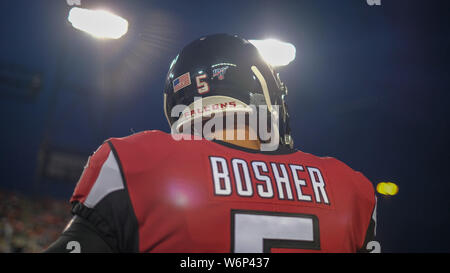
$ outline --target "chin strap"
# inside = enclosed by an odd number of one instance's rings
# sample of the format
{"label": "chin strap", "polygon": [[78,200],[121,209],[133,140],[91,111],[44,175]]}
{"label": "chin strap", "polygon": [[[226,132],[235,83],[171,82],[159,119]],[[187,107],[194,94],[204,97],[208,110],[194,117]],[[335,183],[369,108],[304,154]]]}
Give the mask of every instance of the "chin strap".
{"label": "chin strap", "polygon": [[261,85],[266,104],[268,107],[269,112],[272,113],[272,104],[270,98],[269,92],[266,81],[265,80],[263,76],[259,70],[256,66],[252,66],[251,69],[259,81]]}
{"label": "chin strap", "polygon": [[[262,74],[256,66],[252,66],[251,69],[256,77],[259,81],[261,85],[266,104],[270,113],[273,114],[278,115],[278,118],[283,118],[283,125],[284,125],[282,129],[283,131],[281,139],[281,144],[285,145],[292,149],[293,147],[293,140],[291,136],[291,130],[289,124],[289,116],[286,103],[284,98],[288,91],[287,88],[281,81],[277,73],[277,80],[280,88],[283,94],[281,96],[281,114],[273,111],[273,107],[271,102],[268,88],[267,83]],[[278,127],[279,126],[275,126],[277,132],[279,132]]]}

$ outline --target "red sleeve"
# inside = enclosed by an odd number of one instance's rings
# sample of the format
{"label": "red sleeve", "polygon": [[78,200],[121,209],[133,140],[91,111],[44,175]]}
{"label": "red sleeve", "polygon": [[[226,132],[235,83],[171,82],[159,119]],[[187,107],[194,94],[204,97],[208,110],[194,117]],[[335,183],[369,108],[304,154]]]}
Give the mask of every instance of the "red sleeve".
{"label": "red sleeve", "polygon": [[98,148],[90,158],[77,184],[73,194],[70,200],[73,205],[72,209],[72,213],[88,221],[104,239],[115,251],[126,252],[135,252],[138,248],[138,224],[123,175],[121,161],[113,144],[108,140]]}
{"label": "red sleeve", "polygon": [[360,172],[353,169],[338,159],[331,158],[330,168],[334,174],[339,173],[349,183],[346,183],[346,194],[349,194],[350,200],[352,200],[350,208],[352,219],[353,238],[355,243],[355,250],[362,252],[369,252],[366,250],[371,250],[371,242],[375,240],[376,222],[376,199],[374,187],[371,181]]}
{"label": "red sleeve", "polygon": [[81,203],[85,202],[87,197],[99,175],[102,167],[106,160],[107,160],[111,150],[108,144],[105,142],[90,156],[82,174],[76,186],[73,194],[70,200],[71,203],[77,201]]}
{"label": "red sleeve", "polygon": [[373,185],[370,180],[360,172],[354,171],[354,179],[355,185],[360,193],[359,204],[367,204],[361,207],[365,209],[361,213],[363,218],[361,219],[363,223],[363,228],[364,235],[363,240],[360,241],[360,247],[358,248],[358,252],[371,252],[376,253],[381,252],[381,248],[379,242],[376,241],[376,226],[377,222],[376,215],[377,201]]}
{"label": "red sleeve", "polygon": [[367,209],[364,213],[365,229],[365,236],[357,252],[368,252],[377,253],[381,252],[381,248],[380,244],[376,239],[377,215],[377,199],[375,193],[374,187],[370,180],[364,176],[361,172],[355,172],[354,176],[356,181],[355,182],[356,185],[359,185],[361,192],[365,192],[368,194],[361,196],[361,202],[368,203]]}

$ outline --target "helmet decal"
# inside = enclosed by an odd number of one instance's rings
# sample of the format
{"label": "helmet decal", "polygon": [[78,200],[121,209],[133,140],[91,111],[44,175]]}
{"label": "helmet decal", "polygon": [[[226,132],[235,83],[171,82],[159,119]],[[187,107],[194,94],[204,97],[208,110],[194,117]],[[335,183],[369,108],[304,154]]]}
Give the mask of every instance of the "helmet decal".
{"label": "helmet decal", "polygon": [[187,72],[173,80],[173,91],[174,93],[190,85],[191,83],[190,77],[190,73],[188,72]]}

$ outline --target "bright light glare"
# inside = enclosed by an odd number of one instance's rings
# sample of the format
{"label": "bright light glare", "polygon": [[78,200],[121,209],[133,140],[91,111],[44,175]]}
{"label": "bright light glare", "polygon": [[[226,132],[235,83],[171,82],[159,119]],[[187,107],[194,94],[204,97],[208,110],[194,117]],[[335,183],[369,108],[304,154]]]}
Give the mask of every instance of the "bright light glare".
{"label": "bright light glare", "polygon": [[378,193],[382,194],[383,195],[392,196],[397,194],[399,189],[397,185],[395,183],[389,182],[379,182],[376,188]]}
{"label": "bright light glare", "polygon": [[128,21],[121,17],[104,10],[91,10],[74,7],[69,11],[68,21],[71,22],[73,27],[80,30],[84,31],[98,38],[103,38],[118,39],[126,33],[128,29]]}
{"label": "bright light glare", "polygon": [[296,54],[296,50],[295,46],[289,43],[283,42],[273,39],[267,39],[265,40],[249,40],[258,50],[265,61],[275,67],[278,66],[283,66],[287,65],[295,59]]}

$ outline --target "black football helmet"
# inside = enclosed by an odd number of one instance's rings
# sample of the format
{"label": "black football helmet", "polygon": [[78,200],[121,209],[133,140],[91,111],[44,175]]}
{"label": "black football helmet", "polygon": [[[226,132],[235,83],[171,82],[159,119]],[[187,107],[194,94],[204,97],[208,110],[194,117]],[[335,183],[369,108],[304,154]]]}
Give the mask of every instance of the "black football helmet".
{"label": "black football helmet", "polygon": [[[292,148],[293,142],[290,132],[289,117],[285,100],[287,93],[287,88],[281,81],[278,75],[270,65],[263,60],[255,46],[248,41],[237,36],[225,34],[214,34],[197,39],[184,47],[171,63],[166,79],[164,93],[164,111],[169,124],[176,133],[182,124],[190,121],[199,116],[192,107],[195,98],[201,98],[203,107],[212,111],[231,110],[227,108],[218,107],[230,103],[242,107],[235,107],[244,111],[248,105],[266,105],[269,111],[275,111],[274,108],[278,109],[277,115],[279,120],[278,128],[280,144]],[[184,105],[192,108],[187,112],[179,113],[172,117],[172,109],[177,105]]]}

